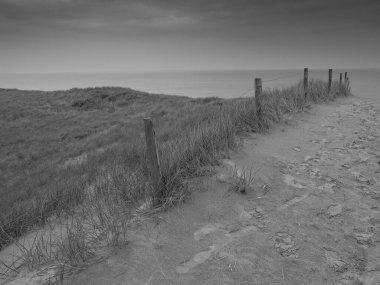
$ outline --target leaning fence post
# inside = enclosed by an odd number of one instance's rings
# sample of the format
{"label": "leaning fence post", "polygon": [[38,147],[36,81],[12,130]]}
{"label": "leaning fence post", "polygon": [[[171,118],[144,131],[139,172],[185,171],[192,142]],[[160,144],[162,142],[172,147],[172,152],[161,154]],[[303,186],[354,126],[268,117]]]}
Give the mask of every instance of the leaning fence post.
{"label": "leaning fence post", "polygon": [[328,84],[328,93],[329,95],[331,91],[332,81],[332,69],[327,70],[329,71]]}
{"label": "leaning fence post", "polygon": [[305,94],[304,95],[306,100],[308,93],[308,68],[304,68],[304,92]]}
{"label": "leaning fence post", "polygon": [[262,92],[262,79],[260,78],[255,78],[255,96],[256,112],[259,122],[262,122],[262,106],[261,102]]}
{"label": "leaning fence post", "polygon": [[159,197],[161,193],[161,177],[160,166],[157,149],[156,142],[155,133],[153,128],[153,124],[151,118],[144,118],[145,133],[146,143],[146,151],[148,159],[150,175],[152,184],[154,189],[153,197],[154,203],[157,203],[157,197]]}

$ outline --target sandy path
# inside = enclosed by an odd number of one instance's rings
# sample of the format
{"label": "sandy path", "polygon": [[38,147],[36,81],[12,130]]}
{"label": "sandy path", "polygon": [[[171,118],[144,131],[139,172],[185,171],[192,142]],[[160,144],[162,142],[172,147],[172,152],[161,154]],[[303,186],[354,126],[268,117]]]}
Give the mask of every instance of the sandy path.
{"label": "sandy path", "polygon": [[[243,149],[232,156],[213,178],[203,179],[195,184],[191,200],[171,211],[160,216],[157,221],[130,232],[131,243],[126,247],[114,250],[110,257],[67,280],[67,284],[290,284],[380,284],[380,105],[356,98],[347,98],[329,105],[314,106],[308,114],[300,115],[288,126],[280,126],[266,135],[253,135],[245,141]],[[252,189],[244,194],[229,191],[231,179],[231,164],[240,169],[260,169]]]}

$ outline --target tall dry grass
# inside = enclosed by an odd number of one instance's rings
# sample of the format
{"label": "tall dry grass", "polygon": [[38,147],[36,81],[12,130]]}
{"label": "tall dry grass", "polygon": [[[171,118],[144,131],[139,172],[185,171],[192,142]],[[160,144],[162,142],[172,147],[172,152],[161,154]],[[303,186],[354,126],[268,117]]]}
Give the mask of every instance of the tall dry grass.
{"label": "tall dry grass", "polygon": [[338,96],[344,95],[347,90],[337,82],[333,82],[331,92],[327,93],[327,83],[319,80],[310,80],[306,99],[302,81],[288,88],[268,90],[263,91],[262,111],[263,115],[260,121],[257,116],[254,98],[244,98],[219,102],[213,106],[201,107],[195,112],[180,120],[172,129],[171,140],[159,143],[164,188],[159,198],[161,203],[168,204],[182,196],[182,192],[178,190],[183,188],[183,182],[187,178],[199,174],[199,170],[203,167],[218,164],[218,159],[227,151],[235,146],[237,135],[243,132],[263,132],[270,128],[273,124],[286,121],[292,114],[302,111],[312,103],[319,103],[332,101]]}

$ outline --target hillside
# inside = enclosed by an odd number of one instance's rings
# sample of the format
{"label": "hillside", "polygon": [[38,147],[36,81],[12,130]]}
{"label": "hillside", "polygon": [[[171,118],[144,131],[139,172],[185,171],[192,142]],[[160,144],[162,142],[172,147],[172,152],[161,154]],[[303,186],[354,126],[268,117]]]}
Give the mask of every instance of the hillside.
{"label": "hillside", "polygon": [[[66,91],[47,92],[11,90],[0,90],[0,196],[0,226],[13,236],[17,236],[35,224],[41,223],[54,212],[70,208],[76,203],[80,202],[82,190],[77,188],[85,187],[108,162],[128,166],[134,162],[118,154],[131,147],[143,148],[144,134],[143,118],[149,116],[154,120],[155,126],[161,134],[168,133],[178,119],[186,117],[201,105],[214,104],[216,100],[199,100],[177,96],[155,95],[124,88],[90,88],[88,89],[73,89]],[[58,201],[53,197],[55,192],[60,196],[65,193],[72,193]],[[0,246],[7,238],[0,233]],[[139,156],[138,152],[128,151],[129,154]],[[46,201],[50,197],[53,201]]]}

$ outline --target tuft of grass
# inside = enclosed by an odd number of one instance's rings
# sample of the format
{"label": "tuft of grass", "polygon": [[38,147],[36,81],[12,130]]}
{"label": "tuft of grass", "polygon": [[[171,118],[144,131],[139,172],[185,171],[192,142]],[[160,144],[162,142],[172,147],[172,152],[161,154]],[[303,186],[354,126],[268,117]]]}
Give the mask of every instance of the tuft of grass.
{"label": "tuft of grass", "polygon": [[241,168],[241,169],[235,166],[232,170],[233,183],[230,188],[232,191],[237,192],[243,194],[245,194],[250,191],[253,190],[253,184],[255,180],[256,175],[260,169],[254,170],[254,168],[252,167],[245,167]]}

